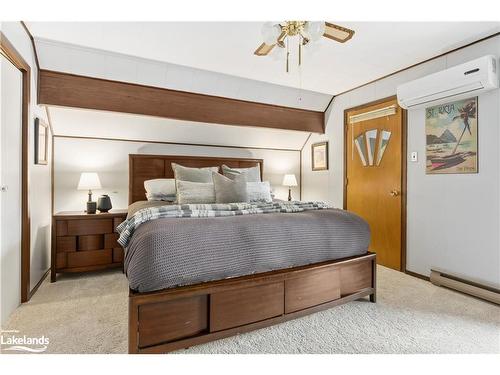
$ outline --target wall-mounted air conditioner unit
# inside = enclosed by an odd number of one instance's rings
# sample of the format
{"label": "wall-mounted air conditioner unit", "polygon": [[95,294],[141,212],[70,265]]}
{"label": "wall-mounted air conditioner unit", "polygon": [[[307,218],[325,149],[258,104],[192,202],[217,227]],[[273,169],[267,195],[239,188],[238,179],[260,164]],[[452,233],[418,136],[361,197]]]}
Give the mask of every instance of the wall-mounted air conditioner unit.
{"label": "wall-mounted air conditioner unit", "polygon": [[424,77],[401,85],[397,87],[397,96],[399,104],[402,108],[409,109],[442,103],[452,99],[459,99],[478,95],[479,94],[499,87],[499,77],[496,57],[492,55],[488,55],[477,59]]}

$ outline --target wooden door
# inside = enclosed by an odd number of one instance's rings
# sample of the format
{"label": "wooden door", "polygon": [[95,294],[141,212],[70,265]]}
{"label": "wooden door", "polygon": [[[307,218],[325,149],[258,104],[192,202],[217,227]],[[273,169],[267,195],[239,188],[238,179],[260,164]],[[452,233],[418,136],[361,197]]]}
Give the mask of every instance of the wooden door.
{"label": "wooden door", "polygon": [[[405,190],[403,184],[403,144],[404,137],[403,130],[403,111],[397,104],[397,99],[391,99],[375,104],[371,104],[346,111],[346,175],[345,208],[359,215],[369,222],[371,230],[370,251],[377,252],[377,263],[397,270],[403,270],[402,258],[403,242],[403,194]],[[387,113],[396,111],[393,115]]]}

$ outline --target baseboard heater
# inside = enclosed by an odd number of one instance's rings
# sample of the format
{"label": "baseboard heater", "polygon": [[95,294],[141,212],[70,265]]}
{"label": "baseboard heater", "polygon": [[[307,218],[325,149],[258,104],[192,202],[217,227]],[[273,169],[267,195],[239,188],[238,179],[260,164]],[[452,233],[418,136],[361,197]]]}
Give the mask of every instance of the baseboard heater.
{"label": "baseboard heater", "polygon": [[494,303],[500,305],[500,290],[485,286],[447,274],[435,270],[431,270],[430,279],[431,283],[437,286],[441,286],[456,290]]}

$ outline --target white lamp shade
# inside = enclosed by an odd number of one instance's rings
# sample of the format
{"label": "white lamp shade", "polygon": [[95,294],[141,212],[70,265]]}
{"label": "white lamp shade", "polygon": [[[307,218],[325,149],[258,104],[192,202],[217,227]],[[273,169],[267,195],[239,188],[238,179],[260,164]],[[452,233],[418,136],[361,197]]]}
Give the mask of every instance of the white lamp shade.
{"label": "white lamp shade", "polygon": [[298,185],[297,182],[296,178],[294,174],[286,174],[283,179],[283,186],[287,186],[289,187]]}
{"label": "white lamp shade", "polygon": [[83,172],[85,173],[81,173],[80,179],[78,185],[78,190],[83,190],[102,189],[101,184],[97,173],[93,172]]}

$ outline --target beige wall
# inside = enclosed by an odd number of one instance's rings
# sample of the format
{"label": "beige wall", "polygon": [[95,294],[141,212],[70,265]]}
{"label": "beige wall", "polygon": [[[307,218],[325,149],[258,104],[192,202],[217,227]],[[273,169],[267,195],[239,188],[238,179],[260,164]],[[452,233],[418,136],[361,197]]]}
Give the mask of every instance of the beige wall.
{"label": "beige wall", "polygon": [[[54,144],[54,175],[55,211],[84,209],[87,196],[87,192],[76,190],[80,173],[85,171],[98,172],[103,189],[95,191],[94,200],[101,194],[109,194],[114,208],[128,208],[128,154],[144,154],[183,155],[233,157],[260,158],[264,160],[263,180],[269,180],[279,198],[286,199],[288,192],[286,187],[281,186],[283,175],[289,173],[294,173],[299,181],[300,165],[300,152],[291,150],[249,149],[221,147],[191,146],[108,140],[78,139],[56,137]],[[298,199],[300,186],[293,189],[293,196]]]}

